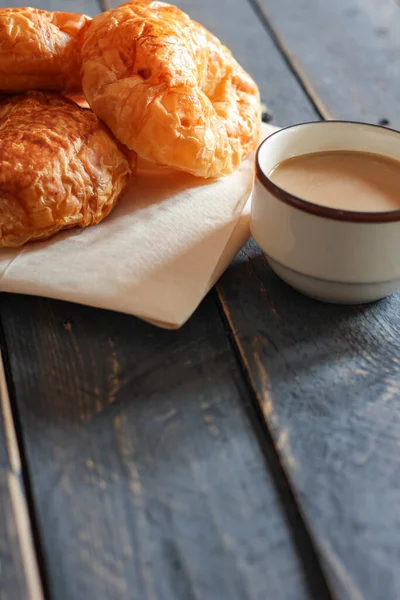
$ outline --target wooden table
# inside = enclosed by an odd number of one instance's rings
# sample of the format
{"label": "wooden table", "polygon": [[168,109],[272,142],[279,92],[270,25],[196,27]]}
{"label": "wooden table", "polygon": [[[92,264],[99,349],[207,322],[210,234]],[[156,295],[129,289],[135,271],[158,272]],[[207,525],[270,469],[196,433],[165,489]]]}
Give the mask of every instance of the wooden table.
{"label": "wooden table", "polygon": [[[0,456],[0,600],[319,600],[399,600],[400,591],[400,294],[369,306],[351,307],[330,306],[307,300],[274,277],[255,242],[248,243],[187,325],[177,332],[161,331],[129,316],[51,300],[1,294],[1,339],[5,374],[1,385]],[[388,124],[400,129],[400,5],[391,0],[181,0],[179,5],[223,39],[256,80],[278,126],[333,117]],[[96,14],[101,8],[95,0],[37,0],[33,5]]]}

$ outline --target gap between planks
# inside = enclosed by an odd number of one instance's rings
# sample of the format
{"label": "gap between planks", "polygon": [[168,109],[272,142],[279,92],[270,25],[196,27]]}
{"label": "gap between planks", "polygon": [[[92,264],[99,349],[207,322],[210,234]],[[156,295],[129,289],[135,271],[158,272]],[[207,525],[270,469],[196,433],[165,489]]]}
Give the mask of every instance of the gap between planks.
{"label": "gap between planks", "polygon": [[[318,547],[310,531],[287,473],[282,463],[279,449],[275,444],[268,423],[268,408],[258,394],[239,344],[235,336],[234,327],[231,321],[228,308],[225,303],[217,285],[216,290],[216,301],[220,308],[222,318],[227,328],[227,337],[237,359],[254,401],[253,406],[255,414],[252,415],[254,426],[262,430],[263,436],[259,430],[258,437],[263,448],[263,452],[283,504],[285,514],[290,525],[293,537],[296,544],[301,561],[304,567],[310,591],[316,600],[334,600],[335,596],[323,567]],[[317,95],[311,83],[293,56],[278,35],[255,0],[242,0],[248,2],[265,29],[267,35],[271,37],[286,63],[305,93],[310,99],[321,119],[329,120],[333,118]],[[98,0],[102,11],[108,10],[117,6],[110,0]]]}
{"label": "gap between planks", "polygon": [[[6,381],[3,359],[0,351],[0,401],[4,423],[7,447],[10,465],[10,472],[8,476],[8,485],[15,519],[23,566],[29,592],[29,600],[45,600],[41,581],[28,505],[24,492],[22,465],[9,394]],[[280,51],[291,69],[322,117],[326,119],[331,118],[323,105],[319,100],[311,85],[298,65],[269,23],[254,0],[248,0],[253,9]],[[313,542],[306,527],[305,522],[286,473],[283,468],[278,451],[274,446],[267,422],[267,416],[264,412],[262,400],[258,398],[251,378],[248,384],[255,395],[255,401],[264,413],[263,426],[267,428],[268,442],[276,454],[276,459],[283,472],[288,493],[292,496],[292,504],[298,515],[292,515],[299,518],[299,522],[296,526],[296,530],[304,529],[303,535],[311,552],[311,557],[307,555],[308,567],[309,572],[312,561],[320,568],[319,560],[312,555],[315,551]],[[219,301],[223,312],[229,323],[230,332],[233,337],[232,344],[248,377],[250,373],[243,359],[234,336],[234,332],[227,308],[224,304],[222,297],[218,292]],[[97,0],[101,10],[108,10],[111,6],[108,0]],[[318,578],[323,587],[327,580],[320,571]],[[332,597],[327,588],[322,597],[327,598]]]}
{"label": "gap between planks", "polygon": [[2,355],[0,351],[0,402],[10,467],[8,475],[8,485],[12,507],[14,515],[20,549],[22,563],[26,579],[29,596],[28,600],[44,600],[44,596],[35,549],[28,507],[23,488],[23,479],[21,458],[15,428]]}
{"label": "gap between planks", "polygon": [[308,525],[286,469],[282,460],[279,446],[275,442],[268,422],[271,410],[271,400],[269,396],[261,397],[259,394],[240,344],[236,340],[234,325],[228,308],[223,298],[223,294],[219,292],[217,283],[217,301],[226,330],[228,340],[235,355],[253,402],[251,409],[247,409],[261,448],[282,504],[282,508],[290,527],[299,558],[303,566],[310,592],[315,600],[338,600],[325,571],[317,543],[309,529]]}
{"label": "gap between planks", "polygon": [[[264,453],[269,464],[270,471],[274,471],[273,476],[282,501],[285,513],[290,524],[294,539],[299,551],[300,558],[303,563],[311,591],[317,600],[322,600],[322,597],[335,599],[336,595],[330,583],[330,579],[325,571],[320,550],[317,542],[308,527],[307,521],[293,487],[288,473],[281,459],[280,449],[276,444],[269,426],[269,420],[271,407],[269,398],[260,398],[250,370],[240,344],[235,334],[235,328],[230,315],[229,309],[217,283],[216,290],[222,316],[226,324],[227,333],[230,343],[240,365],[254,402],[255,415],[264,434],[262,442],[267,445],[275,460],[269,460],[267,455],[268,449],[264,447]],[[272,39],[285,61],[288,67],[311,102],[322,120],[330,120],[334,119],[316,92],[311,82],[295,58],[268,19],[256,0],[246,0],[262,24],[267,34]],[[273,469],[273,464],[279,465],[279,474],[277,468]],[[306,548],[306,553],[300,552]]]}
{"label": "gap between planks", "polygon": [[[328,110],[314,88],[309,78],[301,67],[293,54],[288,48],[278,33],[269,20],[265,13],[256,0],[246,0],[262,24],[268,35],[271,37],[299,84],[311,101],[322,120],[333,120],[334,118]],[[108,0],[104,0],[106,3]]]}
{"label": "gap between planks", "polygon": [[[230,315],[229,309],[217,283],[216,292],[223,319],[226,323],[227,333],[230,343],[240,365],[254,402],[255,416],[258,421],[263,433],[264,453],[269,464],[269,468],[274,477],[275,483],[283,504],[284,510],[290,525],[307,577],[311,591],[317,600],[322,600],[322,597],[334,600],[336,595],[324,568],[320,549],[310,530],[288,473],[281,459],[280,449],[276,444],[269,426],[269,420],[271,407],[269,398],[260,398],[250,370],[240,344],[235,334],[235,328]],[[334,119],[320,98],[306,74],[268,19],[256,0],[246,0],[283,57],[288,67],[309,99],[322,120],[330,120]],[[274,461],[268,459],[268,449],[273,454]],[[274,464],[278,465],[280,469],[272,468]],[[306,548],[306,553],[302,552]]]}

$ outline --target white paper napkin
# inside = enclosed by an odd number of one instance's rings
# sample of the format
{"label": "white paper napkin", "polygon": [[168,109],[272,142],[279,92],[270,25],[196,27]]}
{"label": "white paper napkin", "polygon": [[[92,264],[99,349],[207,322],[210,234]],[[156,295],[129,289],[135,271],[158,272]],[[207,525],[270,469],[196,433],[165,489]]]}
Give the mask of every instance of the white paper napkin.
{"label": "white paper napkin", "polygon": [[[189,318],[204,297],[249,237],[250,198],[254,176],[254,156],[250,156],[231,176],[211,181],[202,180],[186,174],[139,161],[138,170],[117,206],[106,220],[97,226],[66,231],[48,241],[25,245],[20,249],[0,249],[0,291],[36,295],[69,301],[131,314],[163,327],[178,328]],[[263,138],[277,129],[270,125],[263,125]]]}

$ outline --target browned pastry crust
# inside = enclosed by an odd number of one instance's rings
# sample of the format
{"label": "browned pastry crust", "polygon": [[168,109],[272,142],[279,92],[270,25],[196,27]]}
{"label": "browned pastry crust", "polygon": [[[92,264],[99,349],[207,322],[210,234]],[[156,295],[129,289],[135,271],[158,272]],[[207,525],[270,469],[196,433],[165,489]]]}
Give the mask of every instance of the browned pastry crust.
{"label": "browned pastry crust", "polygon": [[84,15],[61,12],[52,12],[31,8],[9,8],[0,10],[0,92],[18,92],[32,90],[73,91],[81,91],[80,73],[81,61],[80,54],[84,31],[89,26],[91,18]]}
{"label": "browned pastry crust", "polygon": [[0,97],[0,246],[20,246],[26,242],[47,238],[62,229],[77,226],[84,227],[98,223],[110,213],[129,178],[130,168],[128,159],[112,135],[90,110],[81,108],[70,100],[56,95],[32,92],[26,95],[6,96]]}
{"label": "browned pastry crust", "polygon": [[87,31],[82,50],[82,84],[85,95],[94,112],[105,121],[119,140],[148,160],[167,165],[204,177],[214,177],[231,173],[258,143],[261,120],[260,100],[257,86],[218,39],[176,7],[159,1],[137,0],[96,16]]}

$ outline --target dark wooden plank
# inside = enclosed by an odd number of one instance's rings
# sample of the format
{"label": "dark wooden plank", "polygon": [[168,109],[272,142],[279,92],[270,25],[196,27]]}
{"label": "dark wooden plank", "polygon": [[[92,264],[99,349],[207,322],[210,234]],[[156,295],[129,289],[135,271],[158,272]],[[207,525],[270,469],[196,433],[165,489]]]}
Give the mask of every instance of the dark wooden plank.
{"label": "dark wooden plank", "polygon": [[[284,516],[244,407],[250,401],[211,297],[207,299],[191,322],[178,332],[161,331],[128,316],[64,303],[20,296],[2,295],[1,311],[25,445],[29,472],[46,561],[51,597],[60,600],[94,599],[165,600],[212,599],[262,600],[266,598],[299,600],[309,597]],[[323,590],[314,597],[326,598]]]}
{"label": "dark wooden plank", "polygon": [[251,244],[235,261],[220,283],[219,291],[242,358],[248,370],[261,409],[279,447],[286,469],[295,485],[297,496],[309,521],[340,599],[396,599],[400,597],[400,478],[399,446],[400,442],[400,364],[399,332],[400,295],[366,307],[336,307],[314,302],[293,291],[273,274],[255,244]]}
{"label": "dark wooden plank", "polygon": [[35,550],[32,539],[32,532],[21,470],[20,454],[16,436],[2,360],[0,354],[0,600],[39,600],[43,598]]}
{"label": "dark wooden plank", "polygon": [[325,117],[359,120],[375,123],[388,123],[395,128],[400,128],[400,83],[398,75],[400,48],[400,14],[399,7],[394,0],[337,0],[333,2],[329,0],[251,0],[262,9],[288,56],[313,96]]}

